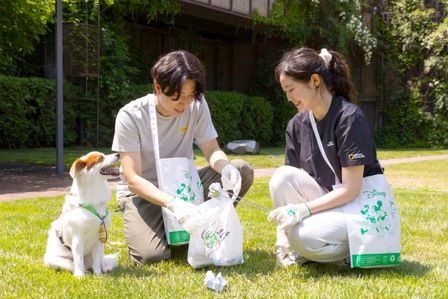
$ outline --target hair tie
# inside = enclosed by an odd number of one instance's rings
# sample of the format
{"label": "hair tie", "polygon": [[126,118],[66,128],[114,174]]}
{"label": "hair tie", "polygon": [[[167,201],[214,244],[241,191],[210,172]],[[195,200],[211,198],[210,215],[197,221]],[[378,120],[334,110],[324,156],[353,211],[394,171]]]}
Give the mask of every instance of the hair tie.
{"label": "hair tie", "polygon": [[328,68],[328,66],[332,59],[332,55],[330,54],[326,48],[322,48],[320,53],[319,56],[324,60],[326,68],[327,66]]}

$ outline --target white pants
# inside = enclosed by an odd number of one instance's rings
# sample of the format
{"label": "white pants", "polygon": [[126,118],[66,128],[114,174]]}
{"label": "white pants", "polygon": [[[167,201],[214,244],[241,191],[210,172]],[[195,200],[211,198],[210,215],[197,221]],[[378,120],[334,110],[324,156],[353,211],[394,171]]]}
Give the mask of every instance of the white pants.
{"label": "white pants", "polygon": [[[313,214],[306,218],[300,223],[294,226],[286,232],[282,230],[277,229],[277,237],[276,246],[282,246],[291,249],[309,260],[320,262],[330,262],[344,259],[349,256],[348,236],[344,213],[340,207]],[[290,204],[297,204],[303,202],[311,201],[323,195],[329,191],[323,188],[304,170],[289,166],[281,166],[276,170],[271,179],[269,184],[270,194],[275,208]]]}

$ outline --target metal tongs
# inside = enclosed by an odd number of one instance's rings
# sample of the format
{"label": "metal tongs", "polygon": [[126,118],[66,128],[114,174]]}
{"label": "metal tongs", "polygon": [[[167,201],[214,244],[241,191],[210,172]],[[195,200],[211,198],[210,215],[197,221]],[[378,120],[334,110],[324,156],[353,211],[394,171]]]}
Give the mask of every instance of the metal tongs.
{"label": "metal tongs", "polygon": [[233,194],[231,198],[229,197],[228,193],[224,190],[222,188],[219,183],[214,183],[210,185],[209,190],[209,197],[213,198],[217,198],[223,197],[228,198],[232,201],[236,203],[241,203],[266,212],[272,211],[268,208],[246,198],[242,201],[243,198],[234,194]]}

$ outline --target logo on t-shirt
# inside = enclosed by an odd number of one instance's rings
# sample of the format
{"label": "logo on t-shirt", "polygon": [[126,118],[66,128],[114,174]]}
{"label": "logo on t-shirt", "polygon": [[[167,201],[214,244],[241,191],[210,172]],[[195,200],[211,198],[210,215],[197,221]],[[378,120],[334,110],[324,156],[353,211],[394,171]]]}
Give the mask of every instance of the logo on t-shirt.
{"label": "logo on t-shirt", "polygon": [[331,140],[329,143],[328,141],[327,147],[335,146],[334,145],[334,144]]}
{"label": "logo on t-shirt", "polygon": [[361,153],[358,153],[354,154],[348,154],[348,156],[347,156],[349,160],[354,160],[358,159],[365,158],[365,155]]}
{"label": "logo on t-shirt", "polygon": [[180,130],[180,132],[185,133],[188,129],[188,127],[181,127]]}

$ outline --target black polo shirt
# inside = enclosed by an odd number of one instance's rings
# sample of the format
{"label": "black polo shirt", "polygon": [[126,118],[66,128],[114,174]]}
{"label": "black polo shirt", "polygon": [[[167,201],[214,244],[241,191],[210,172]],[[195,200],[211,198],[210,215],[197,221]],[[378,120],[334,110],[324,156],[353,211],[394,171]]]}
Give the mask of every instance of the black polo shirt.
{"label": "black polo shirt", "polygon": [[[337,175],[341,182],[341,167],[364,165],[364,177],[382,173],[377,157],[373,139],[369,125],[361,109],[356,105],[348,101],[344,98],[334,96],[327,114],[322,120],[316,122],[325,152]],[[299,112],[289,121],[286,132],[286,143],[285,164],[303,169],[309,173],[320,185],[330,190],[335,183],[335,178],[333,173],[326,163],[321,154],[315,137],[312,128],[308,112],[302,113]]]}

